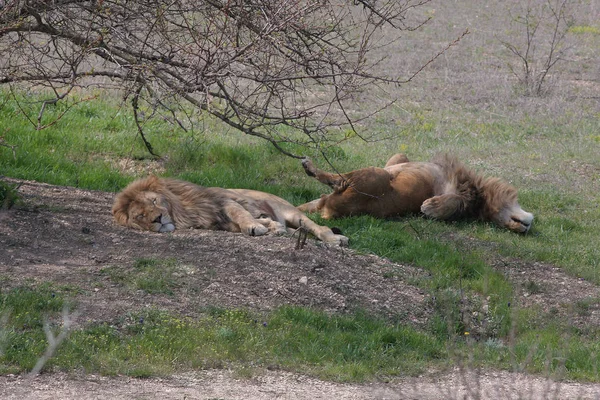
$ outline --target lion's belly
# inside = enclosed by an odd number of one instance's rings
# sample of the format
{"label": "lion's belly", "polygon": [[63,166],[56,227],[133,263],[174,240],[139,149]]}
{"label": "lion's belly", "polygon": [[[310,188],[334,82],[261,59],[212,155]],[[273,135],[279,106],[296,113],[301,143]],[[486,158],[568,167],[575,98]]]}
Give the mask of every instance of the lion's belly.
{"label": "lion's belly", "polygon": [[366,168],[344,175],[348,181],[348,188],[341,193],[335,192],[326,197],[322,204],[321,213],[324,218],[332,218],[352,215],[367,214],[382,218],[398,216],[420,212],[420,208],[423,202],[434,195],[434,188],[437,175],[436,166],[430,163],[416,163],[411,162],[389,166],[384,169],[378,168]]}
{"label": "lion's belly", "polygon": [[383,190],[369,193],[358,191],[350,187],[342,193],[334,193],[327,196],[322,203],[321,214],[325,219],[366,214],[381,218],[385,218],[405,215],[413,213],[419,213],[421,205],[426,199],[432,196],[432,192],[429,186],[425,187],[421,185],[417,186],[408,186],[404,185],[400,187],[389,186]]}
{"label": "lion's belly", "polygon": [[378,198],[371,199],[368,204],[366,213],[382,218],[401,216],[414,213],[419,213],[421,205],[427,198],[431,197],[428,191],[416,190],[408,189],[405,188],[401,191],[393,190]]}

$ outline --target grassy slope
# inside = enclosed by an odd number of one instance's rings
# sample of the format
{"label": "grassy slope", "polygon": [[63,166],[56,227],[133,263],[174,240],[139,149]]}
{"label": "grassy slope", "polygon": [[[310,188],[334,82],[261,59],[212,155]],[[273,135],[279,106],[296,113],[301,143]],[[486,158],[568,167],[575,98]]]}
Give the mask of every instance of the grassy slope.
{"label": "grassy slope", "polygon": [[[580,69],[567,65],[559,72],[554,92],[544,98],[522,98],[503,67],[508,57],[499,46],[489,25],[499,13],[493,7],[489,9],[463,2],[425,11],[436,16],[425,31],[405,36],[403,54],[409,54],[412,48],[424,49],[424,55],[398,59],[388,67],[409,70],[420,63],[430,49],[440,47],[468,26],[472,33],[458,46],[402,90],[403,102],[370,122],[368,129],[393,137],[383,143],[345,143],[331,150],[330,158],[339,171],[370,165],[382,165],[394,151],[406,152],[412,159],[425,159],[440,151],[453,151],[473,167],[485,173],[502,176],[519,187],[522,206],[537,216],[532,234],[524,237],[496,229],[492,225],[467,223],[446,224],[411,217],[397,221],[379,221],[365,216],[335,222],[349,235],[355,248],[371,251],[397,261],[414,263],[431,271],[433,279],[418,283],[437,297],[439,314],[423,339],[437,337],[427,345],[429,363],[439,356],[438,340],[447,343],[468,328],[458,317],[464,295],[472,301],[489,297],[496,322],[479,333],[488,340],[471,348],[483,363],[510,367],[509,350],[495,339],[507,339],[513,320],[520,324],[514,353],[523,361],[533,347],[538,349],[529,368],[543,372],[548,348],[566,357],[568,376],[599,380],[595,366],[598,361],[597,329],[581,332],[568,327],[567,323],[535,310],[511,311],[507,305],[512,297],[512,287],[485,262],[498,256],[553,263],[569,273],[600,284],[600,240],[597,228],[600,224],[600,144],[598,103],[588,97],[589,89],[575,83],[595,74],[593,53],[598,54],[597,32],[585,28],[573,32],[579,44],[574,54]],[[0,147],[1,175],[116,192],[136,176],[153,171],[210,186],[246,187],[273,192],[296,204],[316,197],[325,189],[304,175],[297,160],[287,159],[256,139],[243,137],[209,121],[204,121],[208,133],[184,134],[167,124],[157,122],[145,128],[157,152],[167,158],[162,164],[150,159],[139,139],[131,117],[113,99],[81,104],[64,117],[59,124],[38,132],[18,114],[20,110],[5,92],[0,95],[1,133],[7,143],[17,146],[16,159],[8,148]],[[369,338],[380,344],[358,361],[353,372],[336,373],[348,359],[307,360],[303,357],[311,343],[305,342],[283,359],[276,352],[258,358],[297,369],[318,363],[321,375],[346,379],[370,379],[382,365],[368,361],[380,356],[386,338]],[[121,359],[111,368],[92,367],[107,373],[156,373],[161,370],[160,355],[146,354],[150,359],[131,366]],[[213,358],[220,362],[246,361],[264,349],[254,348],[231,358]],[[316,336],[332,335],[317,315],[308,318]],[[102,326],[81,333],[83,342],[104,335]],[[223,341],[229,340],[227,328],[246,333],[243,323],[220,327]],[[81,354],[56,363],[64,367],[83,362]],[[169,329],[171,316],[157,319],[156,329]],[[307,324],[294,319],[286,325],[293,333]],[[120,353],[108,344],[101,349],[108,358]],[[2,362],[28,369],[29,363],[18,364],[19,356]],[[584,9],[577,26],[590,26]],[[387,360],[391,375],[403,369]],[[40,327],[32,333],[43,347]],[[275,321],[288,311],[284,309],[270,316]],[[487,245],[473,248],[471,237]],[[128,332],[131,342],[144,332]],[[195,366],[193,359],[183,364],[183,368]],[[58,115],[63,104],[48,112]],[[202,329],[196,320],[189,329]],[[502,34],[518,34],[506,27]],[[29,109],[35,115],[35,103]],[[2,309],[10,308],[4,300]]]}

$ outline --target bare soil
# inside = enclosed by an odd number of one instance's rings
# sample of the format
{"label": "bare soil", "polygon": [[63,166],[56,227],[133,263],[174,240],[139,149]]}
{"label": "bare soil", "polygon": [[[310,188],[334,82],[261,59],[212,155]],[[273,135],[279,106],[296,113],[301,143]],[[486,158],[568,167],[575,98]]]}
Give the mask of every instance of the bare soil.
{"label": "bare soil", "polygon": [[[135,231],[114,225],[110,211],[114,194],[19,181],[22,204],[0,213],[0,281],[3,289],[24,285],[48,283],[58,288],[69,288],[80,312],[78,324],[114,320],[145,307],[154,307],[193,317],[199,315],[209,307],[243,307],[261,313],[283,304],[310,306],[329,312],[341,313],[360,308],[419,327],[426,323],[431,311],[427,293],[409,283],[417,278],[427,280],[427,273],[413,266],[397,264],[376,256],[359,254],[351,250],[327,246],[310,239],[302,249],[296,249],[296,237],[248,237],[227,232],[192,230],[163,234]],[[512,398],[515,393],[531,393],[527,398],[600,398],[600,385],[561,382],[556,384],[541,378],[502,372],[482,372],[467,374],[458,371],[430,373],[423,377],[366,385],[337,384],[279,371],[267,371],[245,380],[226,370],[209,370],[160,379],[113,378],[51,373],[29,380],[19,376],[0,376],[0,398],[5,399],[130,399],[377,399]],[[573,316],[573,322],[583,327],[600,324],[600,311],[594,302],[581,313],[573,313],[573,304],[600,297],[599,288],[591,283],[565,274],[558,268],[546,264],[497,259],[493,262],[518,288],[520,302]],[[133,271],[133,263],[141,258],[174,259],[177,266],[173,293],[149,294],[112,279],[107,270]]]}
{"label": "bare soil", "polygon": [[404,379],[389,383],[357,384],[342,384],[322,381],[290,373],[269,371],[250,379],[237,377],[232,372],[224,370],[211,370],[191,373],[160,379],[136,379],[124,377],[112,378],[91,375],[77,376],[62,374],[43,375],[31,381],[18,377],[0,377],[0,397],[4,400],[34,399],[38,400],[87,399],[129,400],[133,399],[180,400],[186,399],[203,400],[419,400],[459,400],[480,399],[501,400],[505,399],[526,400],[570,400],[575,399],[600,400],[600,387],[596,385],[564,382],[558,383],[537,377],[503,372],[479,372],[475,374],[467,374],[456,371],[439,375],[417,378]]}

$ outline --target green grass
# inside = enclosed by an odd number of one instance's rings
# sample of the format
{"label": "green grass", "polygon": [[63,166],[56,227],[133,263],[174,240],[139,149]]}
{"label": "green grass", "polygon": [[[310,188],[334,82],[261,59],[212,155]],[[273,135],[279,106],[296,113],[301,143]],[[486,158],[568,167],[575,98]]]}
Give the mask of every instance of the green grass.
{"label": "green grass", "polygon": [[[110,375],[123,374],[139,377],[162,375],[184,370],[228,365],[239,368],[247,364],[257,368],[267,368],[273,365],[339,381],[370,381],[376,376],[390,376],[419,373],[431,362],[438,362],[445,354],[443,343],[430,336],[407,327],[390,325],[384,321],[358,313],[353,316],[330,316],[318,311],[286,306],[262,316],[254,315],[242,310],[213,309],[200,319],[181,318],[156,310],[133,313],[120,320],[74,330],[46,367],[69,371],[83,368],[87,371]],[[4,329],[7,333],[2,344],[5,351],[0,357],[0,372],[17,372],[30,370],[46,347],[39,314],[34,322],[31,315],[24,316],[26,304],[33,305],[38,312],[54,315],[61,306],[61,299],[44,291],[39,292],[29,289],[16,289],[5,294],[2,311],[10,313],[10,323]]]}
{"label": "green grass", "polygon": [[16,203],[19,201],[17,186],[19,185],[10,184],[2,181],[0,181],[0,210],[4,209],[8,209],[12,207]]}
{"label": "green grass", "polygon": [[[32,369],[38,359],[43,353],[47,345],[42,327],[46,318],[51,314],[57,315],[69,303],[49,287],[45,285],[37,288],[25,287],[13,289],[9,291],[0,290],[0,326],[0,371],[4,373],[14,373],[22,371],[22,365],[27,370]],[[18,359],[21,366],[9,361],[13,359]]]}
{"label": "green grass", "polygon": [[[521,310],[515,315],[519,332],[515,343],[497,340],[467,344],[469,336],[456,340],[450,354],[444,340],[409,327],[392,324],[360,312],[345,316],[328,315],[322,312],[305,308],[283,306],[267,314],[259,315],[242,310],[210,309],[201,318],[178,317],[155,309],[133,312],[119,320],[74,329],[45,368],[67,371],[80,370],[108,375],[126,375],[138,377],[161,376],[192,369],[229,367],[251,377],[252,371],[275,366],[331,380],[361,382],[417,374],[432,366],[442,367],[451,360],[471,356],[478,365],[510,368],[515,366],[528,372],[560,374],[572,379],[598,380],[596,365],[600,360],[598,333],[583,340],[574,330],[559,325],[536,310]],[[17,373],[30,370],[46,346],[42,325],[43,317],[53,321],[55,330],[60,329],[57,318],[65,300],[47,288],[19,288],[2,293],[0,313],[9,315],[0,344],[0,373]]]}

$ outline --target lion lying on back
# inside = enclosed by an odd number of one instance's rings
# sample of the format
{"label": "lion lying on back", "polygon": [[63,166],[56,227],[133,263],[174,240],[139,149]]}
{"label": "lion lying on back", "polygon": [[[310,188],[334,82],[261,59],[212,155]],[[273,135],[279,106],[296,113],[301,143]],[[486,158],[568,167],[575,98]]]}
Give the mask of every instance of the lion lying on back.
{"label": "lion lying on back", "polygon": [[518,203],[516,189],[500,179],[483,177],[468,169],[453,157],[448,155],[438,156],[430,162],[410,162],[404,154],[396,154],[389,160],[384,168],[369,167],[342,174],[331,174],[317,169],[308,158],[303,161],[303,166],[307,174],[332,187],[334,192],[297,207],[304,212],[319,212],[323,218],[327,219],[352,215],[367,214],[383,218],[421,212],[428,217],[441,220],[451,220],[470,217],[493,222],[502,227],[521,233],[529,232],[533,219],[533,215],[523,210]]}
{"label": "lion lying on back", "polygon": [[303,227],[322,241],[330,244],[347,245],[348,240],[345,236],[334,234],[330,228],[318,225],[312,221],[296,208],[285,200],[274,195],[259,191],[240,189],[227,189],[215,187],[206,188],[188,182],[172,179],[163,179],[152,176],[132,183],[116,196],[112,210],[115,221],[121,225],[137,229],[158,232],[171,232],[177,229],[194,228],[240,232],[253,236],[265,235],[267,232],[286,233],[286,227],[295,228]]}

